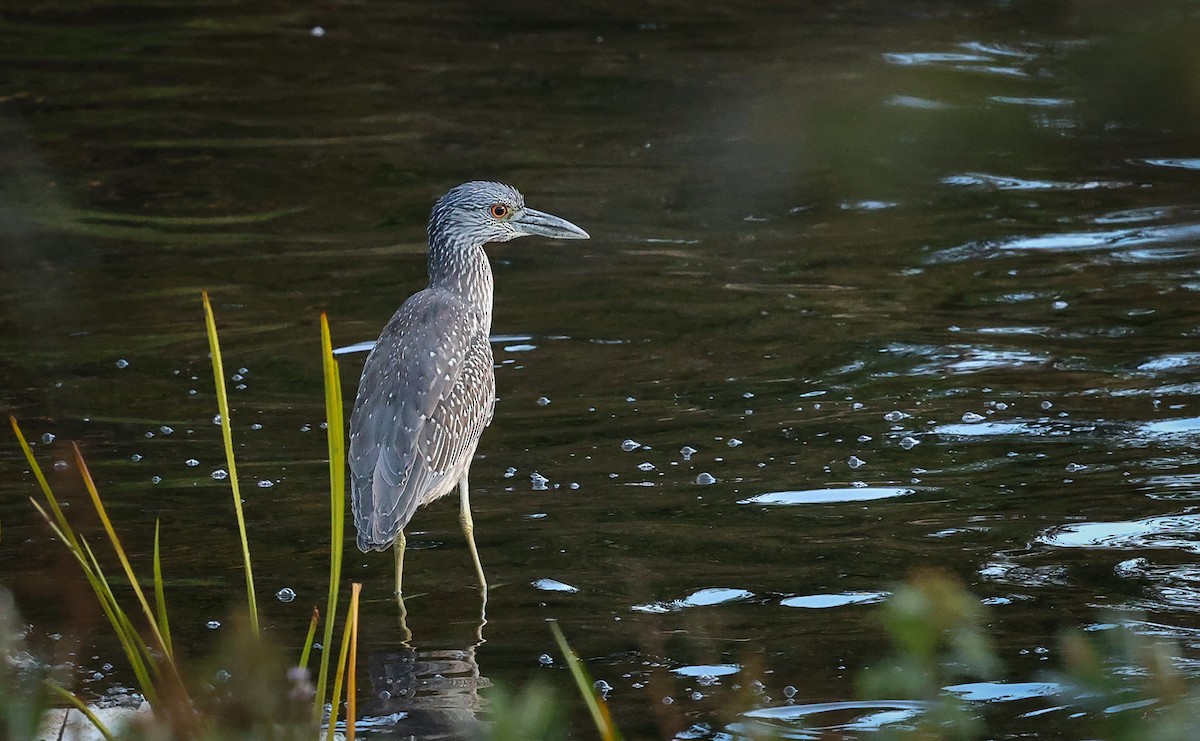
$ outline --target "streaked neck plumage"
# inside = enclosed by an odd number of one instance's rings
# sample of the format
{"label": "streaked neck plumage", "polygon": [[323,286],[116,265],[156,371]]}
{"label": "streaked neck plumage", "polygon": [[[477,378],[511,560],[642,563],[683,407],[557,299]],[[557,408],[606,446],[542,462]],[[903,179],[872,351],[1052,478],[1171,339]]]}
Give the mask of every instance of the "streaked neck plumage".
{"label": "streaked neck plumage", "polygon": [[450,237],[436,220],[429,228],[429,260],[428,267],[430,287],[443,289],[460,295],[469,306],[480,311],[483,332],[490,331],[494,292],[493,277],[489,261],[482,242],[468,236]]}

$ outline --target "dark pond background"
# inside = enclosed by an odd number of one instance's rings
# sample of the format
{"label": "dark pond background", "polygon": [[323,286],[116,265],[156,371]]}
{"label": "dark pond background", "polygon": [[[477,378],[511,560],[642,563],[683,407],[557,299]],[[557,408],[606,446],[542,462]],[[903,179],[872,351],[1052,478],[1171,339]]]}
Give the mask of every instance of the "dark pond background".
{"label": "dark pond background", "polygon": [[[388,556],[347,550],[346,579],[364,581],[363,696],[370,726],[432,739],[480,709],[479,686],[549,681],[575,702],[545,620],[555,617],[608,692],[617,721],[631,737],[735,738],[769,726],[795,738],[856,737],[908,713],[903,707],[850,705],[855,674],[886,650],[872,604],[919,566],[951,570],[985,601],[1010,683],[958,688],[986,711],[996,734],[1082,735],[1089,721],[1056,707],[1043,673],[1057,662],[1060,630],[1108,625],[1115,611],[1146,632],[1180,640],[1187,672],[1200,675],[1200,455],[1200,7],[1195,3],[1040,2],[466,3],[9,2],[0,11],[0,404],[17,416],[87,523],[68,442],[80,443],[113,514],[147,574],[155,518],[161,518],[176,641],[203,656],[227,630],[244,588],[200,309],[200,290],[212,294],[222,335],[264,623],[284,646],[299,646],[313,605],[324,602],[328,507],[317,315],[328,310],[337,346],[372,340],[397,306],[424,283],[424,222],[434,198],[462,179],[499,178],[592,233],[590,242],[521,241],[493,248],[498,407],[471,474],[478,545],[493,586],[483,644],[476,647],[478,594],[451,500],[421,510],[413,525],[406,583],[415,657],[401,645]],[[97,695],[131,683],[62,553],[27,502],[37,489],[11,437],[0,448],[0,581],[16,591],[34,642],[70,661]],[[371,683],[386,675],[423,683],[416,697]],[[352,399],[363,354],[342,356],[346,395]]]}

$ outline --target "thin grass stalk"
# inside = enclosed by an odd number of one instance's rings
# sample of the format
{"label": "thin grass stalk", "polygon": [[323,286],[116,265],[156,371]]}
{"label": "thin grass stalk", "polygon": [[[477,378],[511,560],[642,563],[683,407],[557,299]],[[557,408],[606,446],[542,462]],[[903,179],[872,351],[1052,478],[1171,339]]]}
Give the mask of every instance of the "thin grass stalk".
{"label": "thin grass stalk", "polygon": [[111,616],[110,622],[128,657],[136,677],[143,688],[148,688],[157,701],[157,680],[161,678],[161,672],[144,640],[133,625],[127,613],[118,603],[107,578],[94,553],[85,540],[81,542],[88,559],[88,568],[97,583],[97,597],[106,613]]}
{"label": "thin grass stalk", "polygon": [[334,358],[327,315],[323,312],[321,316],[321,337],[330,475],[331,532],[329,584],[323,636],[323,648],[316,686],[314,705],[314,720],[320,722],[327,682],[339,591],[344,541],[345,509],[345,463],[344,418],[339,366]]}
{"label": "thin grass stalk", "polygon": [[169,625],[168,611],[166,605],[165,593],[161,567],[160,548],[160,520],[156,519],[153,559],[155,598],[159,629],[164,639],[169,652],[173,656],[173,648]]}
{"label": "thin grass stalk", "polygon": [[58,695],[86,717],[96,730],[108,741],[116,741],[116,737],[90,708],[74,694],[65,688],[51,681],[46,681],[45,686],[52,692]]}
{"label": "thin grass stalk", "polygon": [[58,695],[86,717],[96,730],[103,736],[106,741],[116,741],[116,737],[85,703],[70,691],[51,681],[46,681],[45,685],[50,691]]}
{"label": "thin grass stalk", "polygon": [[17,439],[53,513],[53,519],[36,500],[30,500],[34,507],[47,523],[55,535],[67,548],[80,565],[107,618],[121,640],[123,649],[139,682],[143,696],[153,705],[158,703],[158,694],[150,678],[150,671],[147,664],[149,657],[143,640],[131,628],[131,624],[97,567],[93,568],[94,558],[90,561],[84,545],[67,520],[16,419],[10,415],[9,420]]}
{"label": "thin grass stalk", "polygon": [[359,597],[362,587],[362,583],[354,582],[352,586],[352,592],[349,622],[351,637],[347,686],[347,741],[355,741],[356,711],[356,680],[359,610]]}
{"label": "thin grass stalk", "polygon": [[256,637],[260,632],[256,596],[253,577],[252,567],[233,446],[230,413],[218,336],[213,312],[207,291],[203,291],[202,297],[216,389],[225,453],[242,550],[247,590],[248,608],[251,628]]}
{"label": "thin grass stalk", "polygon": [[71,554],[80,565],[110,624],[116,632],[137,679],[143,695],[153,706],[158,700],[154,686],[150,679],[150,672],[146,665],[145,645],[140,636],[136,636],[131,640],[125,626],[130,623],[112,595],[103,576],[96,574],[83,549],[73,546],[67,535],[62,532],[42,506],[31,498],[30,502],[43,518],[59,540],[65,544]]}
{"label": "thin grass stalk", "polygon": [[63,542],[76,553],[81,553],[77,536],[69,525],[61,508],[24,435],[15,417],[10,415],[9,420],[25,456],[53,513],[61,534],[67,538]]}
{"label": "thin grass stalk", "polygon": [[299,667],[306,669],[310,653],[314,641],[316,629],[319,621],[320,613],[318,608],[314,607],[310,624],[302,649],[302,652],[298,664]]}
{"label": "thin grass stalk", "polygon": [[584,699],[597,730],[604,741],[618,741],[622,738],[611,717],[607,705],[595,690],[594,683],[583,663],[569,645],[564,635],[556,622],[551,622],[550,626],[556,641],[567,662],[580,694]]}
{"label": "thin grass stalk", "polygon": [[155,615],[135,575],[122,543],[117,535],[78,445],[72,443],[77,465],[93,504],[128,580],[139,602],[148,621],[158,649],[163,652],[168,666],[173,670],[173,658],[170,647],[159,628]]}
{"label": "thin grass stalk", "polygon": [[342,687],[345,679],[351,645],[352,632],[357,621],[358,597],[362,584],[354,583],[352,587],[351,603],[349,607],[348,615],[343,634],[343,638],[335,674],[330,703],[331,707],[327,728],[326,740],[332,741],[339,709]]}

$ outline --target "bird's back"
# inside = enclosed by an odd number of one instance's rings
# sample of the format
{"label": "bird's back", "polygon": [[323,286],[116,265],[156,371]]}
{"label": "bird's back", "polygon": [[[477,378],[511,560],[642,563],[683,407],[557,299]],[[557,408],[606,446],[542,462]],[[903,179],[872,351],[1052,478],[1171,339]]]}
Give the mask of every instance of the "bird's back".
{"label": "bird's back", "polygon": [[349,457],[352,479],[352,510],[362,551],[388,549],[419,506],[452,491],[468,467],[481,433],[491,419],[494,403],[494,378],[489,340],[490,318],[455,292],[429,287],[409,298],[394,315],[365,363],[351,420]]}

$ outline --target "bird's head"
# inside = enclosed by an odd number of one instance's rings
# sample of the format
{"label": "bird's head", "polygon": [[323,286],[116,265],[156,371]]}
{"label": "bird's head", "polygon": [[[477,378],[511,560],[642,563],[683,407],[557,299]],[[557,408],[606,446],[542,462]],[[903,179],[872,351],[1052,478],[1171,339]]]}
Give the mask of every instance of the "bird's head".
{"label": "bird's head", "polygon": [[472,181],[456,186],[438,200],[433,209],[429,224],[430,244],[445,240],[478,244],[509,241],[522,236],[539,236],[562,239],[589,239],[588,233],[579,227],[557,216],[526,207],[521,193],[512,187],[501,183],[484,181]]}

